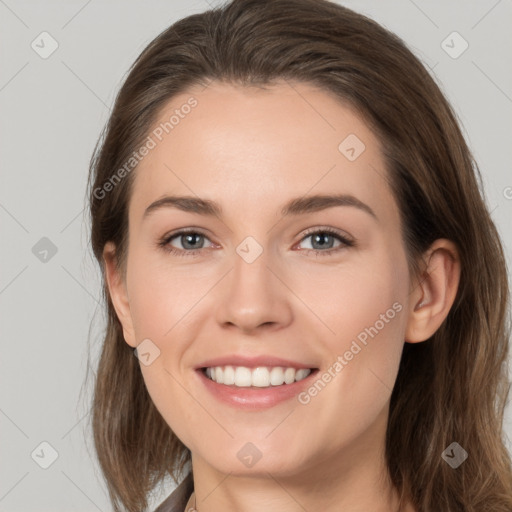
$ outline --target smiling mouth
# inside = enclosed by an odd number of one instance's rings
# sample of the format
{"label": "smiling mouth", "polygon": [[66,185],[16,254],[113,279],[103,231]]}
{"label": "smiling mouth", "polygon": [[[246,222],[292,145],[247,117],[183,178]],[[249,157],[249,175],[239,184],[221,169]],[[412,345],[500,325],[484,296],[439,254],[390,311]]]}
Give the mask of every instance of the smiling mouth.
{"label": "smiling mouth", "polygon": [[317,367],[308,369],[304,368],[296,369],[292,367],[284,367],[276,366],[272,367],[264,366],[252,368],[241,366],[235,366],[227,365],[213,367],[201,368],[202,373],[209,379],[219,384],[223,384],[227,386],[249,388],[247,387],[265,388],[281,386],[286,386],[302,380],[309,376],[313,372],[318,371]]}

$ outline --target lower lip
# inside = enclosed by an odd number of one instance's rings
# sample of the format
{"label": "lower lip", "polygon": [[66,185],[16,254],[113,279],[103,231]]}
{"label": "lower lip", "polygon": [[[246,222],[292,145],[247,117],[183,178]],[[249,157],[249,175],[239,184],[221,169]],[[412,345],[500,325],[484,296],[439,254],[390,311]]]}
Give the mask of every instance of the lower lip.
{"label": "lower lip", "polygon": [[234,407],[245,409],[255,409],[259,410],[269,408],[294,397],[299,394],[302,390],[310,385],[311,380],[318,370],[312,370],[308,376],[300,381],[295,382],[291,384],[284,384],[279,386],[261,387],[237,387],[233,385],[229,385],[219,384],[206,376],[201,369],[196,371],[207,390],[213,394],[217,399]]}

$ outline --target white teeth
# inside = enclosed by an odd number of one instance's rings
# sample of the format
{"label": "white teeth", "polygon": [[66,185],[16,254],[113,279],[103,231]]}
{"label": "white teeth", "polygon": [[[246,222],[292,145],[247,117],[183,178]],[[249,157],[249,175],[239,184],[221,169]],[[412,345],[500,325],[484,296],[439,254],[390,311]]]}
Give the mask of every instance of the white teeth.
{"label": "white teeth", "polygon": [[270,372],[269,378],[270,380],[270,384],[274,386],[278,385],[282,385],[284,381],[284,376],[283,369],[280,367],[274,367]]}
{"label": "white teeth", "polygon": [[300,369],[277,367],[257,367],[252,369],[247,367],[241,367],[226,366],[222,367],[210,367],[205,370],[206,376],[219,384],[232,385],[239,387],[267,387],[288,384],[304,379],[311,373],[311,369]]}
{"label": "white teeth", "polygon": [[252,384],[252,380],[251,369],[244,367],[236,367],[235,370],[234,385],[242,387],[250,387]]}
{"label": "white teeth", "polygon": [[295,373],[296,373],[295,369],[291,368],[286,368],[285,372],[284,373],[284,380],[286,384],[290,384],[294,382],[295,380]]}
{"label": "white teeth", "polygon": [[234,368],[230,366],[226,366],[224,369],[224,381],[223,383],[227,385],[233,385],[235,381],[235,373]]}
{"label": "white teeth", "polygon": [[266,368],[262,368],[258,367],[252,371],[251,382],[252,386],[259,387],[268,387],[270,378],[269,376],[269,372]]}
{"label": "white teeth", "polygon": [[298,381],[303,379],[308,376],[311,372],[311,370],[309,369],[298,369],[295,375],[295,380]]}

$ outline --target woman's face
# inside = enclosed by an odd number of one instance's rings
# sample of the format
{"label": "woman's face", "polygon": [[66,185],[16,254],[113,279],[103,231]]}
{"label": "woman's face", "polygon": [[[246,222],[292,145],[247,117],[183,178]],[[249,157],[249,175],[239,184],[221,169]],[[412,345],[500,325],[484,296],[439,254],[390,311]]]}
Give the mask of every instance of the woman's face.
{"label": "woman's face", "polygon": [[[125,339],[132,346],[140,345],[141,370],[151,398],[167,423],[193,454],[194,462],[224,473],[293,476],[304,470],[362,465],[382,454],[390,396],[395,381],[404,341],[410,297],[409,273],[400,232],[399,212],[387,182],[378,140],[359,116],[330,95],[308,84],[281,82],[264,90],[211,82],[205,90],[198,87],[174,97],[165,108],[148,139],[148,152],[137,168],[129,210],[129,238],[126,281],[126,314],[122,317]],[[232,384],[216,383],[205,375],[203,367],[220,367],[215,376]],[[188,196],[189,201],[162,201],[166,196]],[[212,215],[204,201],[215,202],[219,211]],[[278,370],[288,367],[307,371]],[[193,233],[176,234],[185,228]]]}

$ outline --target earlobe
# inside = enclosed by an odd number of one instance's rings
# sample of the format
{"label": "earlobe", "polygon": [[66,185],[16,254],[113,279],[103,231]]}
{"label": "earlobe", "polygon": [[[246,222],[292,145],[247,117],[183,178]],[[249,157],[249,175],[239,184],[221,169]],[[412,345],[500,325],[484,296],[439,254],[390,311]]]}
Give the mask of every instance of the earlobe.
{"label": "earlobe", "polygon": [[405,334],[405,341],[411,343],[421,342],[430,338],[438,329],[448,315],[456,296],[460,278],[460,261],[457,248],[452,241],[444,239],[439,239],[434,242],[425,255],[426,267],[423,272],[416,287],[411,295],[411,308]]}
{"label": "earlobe", "polygon": [[127,343],[135,349],[136,345],[130,309],[129,299],[125,283],[116,264],[116,260],[115,245],[111,242],[106,242],[103,252],[103,256],[105,271],[105,276],[110,296],[112,302],[118,318],[122,326],[124,338]]}

